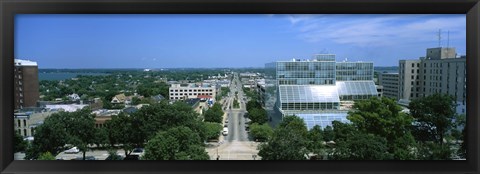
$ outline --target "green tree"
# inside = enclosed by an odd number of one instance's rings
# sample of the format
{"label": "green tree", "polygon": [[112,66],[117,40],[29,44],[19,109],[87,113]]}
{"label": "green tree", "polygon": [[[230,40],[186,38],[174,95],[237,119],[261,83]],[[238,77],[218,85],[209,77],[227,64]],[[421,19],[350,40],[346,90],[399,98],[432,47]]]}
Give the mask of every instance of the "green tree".
{"label": "green tree", "polygon": [[14,152],[16,152],[25,151],[28,145],[28,142],[24,140],[22,136],[17,132],[15,132],[14,137]]}
{"label": "green tree", "polygon": [[168,102],[160,102],[160,103],[142,107],[141,109],[131,115],[133,121],[138,121],[140,125],[140,130],[136,130],[143,133],[141,137],[145,140],[149,139],[154,137],[156,132],[174,127],[183,126],[187,126],[189,127],[195,124],[196,121],[198,121],[198,115],[191,107],[186,104],[182,102],[176,102],[172,104],[168,104]]}
{"label": "green tree", "polygon": [[254,109],[255,108],[262,108],[261,104],[256,100],[251,100],[247,102],[246,107],[247,111],[250,112],[250,110]]}
{"label": "green tree", "polygon": [[323,131],[319,125],[315,125],[308,133],[307,135],[308,139],[308,150],[314,154],[321,155],[323,155],[325,152],[324,142]]}
{"label": "green tree", "polygon": [[56,156],[54,156],[49,152],[44,152],[46,153],[42,153],[38,158],[38,160],[56,160],[55,157]]}
{"label": "green tree", "polygon": [[221,129],[222,131],[222,126],[218,123],[208,122],[203,123],[205,124],[207,132],[206,131],[207,135],[207,139],[218,139],[218,138],[220,135]]}
{"label": "green tree", "polygon": [[108,134],[108,132],[105,127],[100,127],[102,128],[95,128],[95,136],[93,137],[94,139],[94,145],[95,143],[97,147],[102,147],[109,143]]}
{"label": "green tree", "polygon": [[125,157],[129,155],[135,147],[139,147],[142,146],[146,135],[143,135],[140,128],[142,124],[138,121],[136,121],[131,117],[122,112],[116,116],[112,116],[112,119],[106,122],[105,125],[108,131],[108,139],[110,144],[112,148],[118,143],[123,145],[122,147],[125,153]]}
{"label": "green tree", "polygon": [[372,134],[368,134],[361,132],[354,132],[348,136],[348,139],[341,139],[337,141],[333,155],[333,159],[338,160],[389,160],[393,158],[393,155],[388,152],[387,142],[385,138],[377,136]]}
{"label": "green tree", "polygon": [[323,137],[324,141],[329,142],[329,141],[333,141],[335,138],[335,134],[332,127],[328,125],[323,131]]}
{"label": "green tree", "polygon": [[265,141],[269,139],[272,135],[273,134],[273,130],[269,125],[265,124],[260,125],[257,123],[252,123],[250,127],[250,133],[255,140],[260,141]]}
{"label": "green tree", "polygon": [[467,154],[467,149],[466,151],[468,143],[467,139],[468,140],[466,136],[467,136],[467,130],[465,126],[462,131],[463,142],[461,143],[460,148],[458,151],[460,157],[465,158],[466,158]]}
{"label": "green tree", "polygon": [[202,142],[200,136],[196,133],[187,127],[182,126],[178,127],[175,127],[168,130],[159,132],[155,137],[148,142],[146,146],[145,151],[144,159],[149,160],[208,160],[209,158],[208,154],[202,146]]}
{"label": "green tree", "polygon": [[116,143],[123,144],[123,148],[127,157],[135,147],[144,147],[145,143],[156,135],[156,132],[168,130],[168,129],[181,126],[185,126],[196,132],[202,140],[207,140],[207,128],[200,120],[197,113],[189,106],[181,102],[177,102],[170,104],[163,100],[162,102],[143,107],[139,110],[129,116],[123,113],[117,116],[113,116],[111,120],[106,124],[109,131],[108,135],[111,146]]}
{"label": "green tree", "polygon": [[72,145],[78,147],[83,154],[83,159],[85,161],[86,151],[89,150],[88,145],[94,143],[95,131],[95,121],[94,119],[95,115],[91,114],[91,110],[89,108],[85,108],[78,111],[69,113],[63,112],[65,118],[64,123],[65,128],[67,131],[68,138],[67,142]]}
{"label": "green tree", "polygon": [[85,153],[88,149],[87,145],[93,143],[93,138],[95,134],[94,123],[94,115],[92,115],[89,108],[85,108],[75,112],[62,112],[56,113],[45,119],[44,123],[37,128],[34,136],[35,138],[28,150],[27,148],[26,159],[36,159],[44,152],[50,152],[55,155],[64,149],[64,144],[70,144],[79,148],[83,153],[83,157],[85,160]]}
{"label": "green tree", "polygon": [[252,122],[253,123],[263,124],[267,122],[268,120],[268,118],[266,110],[262,108],[252,108],[248,113],[248,117]]}
{"label": "green tree", "polygon": [[414,134],[417,140],[419,140],[423,142],[428,141],[433,141],[438,144],[442,145],[446,134],[450,131],[453,125],[453,120],[455,117],[455,113],[456,103],[453,98],[453,97],[447,94],[434,94],[426,97],[413,100],[409,103],[409,108],[411,114],[415,120],[414,129]]}
{"label": "green tree", "polygon": [[142,100],[137,97],[133,97],[132,100],[132,105],[136,105],[140,104],[141,101]]}
{"label": "green tree", "polygon": [[224,112],[223,112],[220,104],[216,103],[211,107],[211,108],[206,111],[205,110],[204,117],[204,121],[206,122],[210,122],[221,123],[223,118]]}
{"label": "green tree", "polygon": [[308,146],[307,135],[308,132],[305,124],[301,118],[294,116],[285,116],[281,123],[279,125],[274,131],[273,136],[267,142],[260,145],[258,155],[262,157],[262,160],[305,160],[308,153],[307,146]]}
{"label": "green tree", "polygon": [[418,143],[416,150],[417,154],[417,159],[422,160],[451,160],[451,155],[453,151],[452,150],[448,144],[441,144],[430,141],[431,142],[422,142]]}
{"label": "green tree", "polygon": [[37,127],[34,136],[35,138],[30,146],[28,146],[26,153],[26,159],[37,159],[42,153],[46,152],[50,152],[55,155],[64,150],[64,145],[67,144],[67,136],[68,138],[67,132],[65,126],[61,120],[61,116],[60,113],[55,113],[45,119],[43,124]]}
{"label": "green tree", "polygon": [[376,97],[373,97],[367,100],[358,101],[353,105],[354,110],[350,112],[347,117],[358,130],[369,134],[373,134],[382,137],[386,138],[389,148],[389,152],[395,154],[395,159],[407,160],[408,159],[413,159],[414,157],[410,149],[414,147],[415,141],[410,130],[412,124],[413,118],[406,114],[401,112],[402,108],[392,99],[385,97],[380,98]]}

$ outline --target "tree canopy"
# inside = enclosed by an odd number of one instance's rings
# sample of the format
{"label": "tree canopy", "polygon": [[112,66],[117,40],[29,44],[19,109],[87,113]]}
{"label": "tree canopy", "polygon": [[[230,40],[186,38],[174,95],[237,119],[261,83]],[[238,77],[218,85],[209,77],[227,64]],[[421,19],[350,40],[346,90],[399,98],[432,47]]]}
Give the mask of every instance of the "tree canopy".
{"label": "tree canopy", "polygon": [[83,152],[83,156],[85,159],[85,153],[88,149],[87,145],[93,143],[95,134],[94,123],[95,125],[94,117],[88,107],[74,112],[61,112],[52,114],[51,116],[45,119],[44,123],[37,128],[35,134],[35,138],[26,154],[27,159],[37,159],[41,153],[50,152],[55,155],[64,149],[64,144],[70,144],[79,148],[79,150]]}
{"label": "tree canopy", "polygon": [[415,141],[410,130],[413,119],[410,115],[401,112],[401,107],[392,99],[385,97],[380,98],[376,97],[372,97],[371,99],[356,101],[353,107],[354,109],[347,117],[358,130],[365,133],[374,135],[385,138],[387,141],[390,153],[395,154],[395,159],[414,159],[413,154],[408,151],[415,146]]}
{"label": "tree canopy", "polygon": [[260,141],[265,141],[269,139],[272,135],[273,134],[273,130],[269,125],[265,124],[259,125],[258,123],[254,123],[250,125],[250,134],[252,135],[253,139]]}
{"label": "tree canopy", "polygon": [[262,160],[305,160],[308,153],[307,146],[308,148],[307,133],[308,133],[307,128],[305,124],[301,118],[294,116],[285,116],[283,120],[279,125],[274,131],[272,137],[267,142],[260,145],[258,155],[262,157]]}
{"label": "tree canopy", "polygon": [[222,122],[222,121],[224,113],[222,109],[222,107],[219,103],[215,103],[211,108],[206,111],[205,110],[204,117],[204,121],[209,122],[223,123]]}
{"label": "tree canopy", "polygon": [[167,130],[158,132],[146,145],[144,159],[149,160],[208,160],[209,157],[202,144],[203,143],[199,135],[187,127],[181,126],[179,127],[175,127]]}
{"label": "tree canopy", "polygon": [[443,144],[443,141],[446,133],[451,129],[454,124],[453,120],[456,114],[455,112],[456,104],[452,96],[445,94],[434,94],[426,97],[413,100],[409,103],[409,107],[411,115],[415,119],[414,126],[414,130],[416,135],[416,139],[424,142],[427,141],[433,141],[439,144]]}

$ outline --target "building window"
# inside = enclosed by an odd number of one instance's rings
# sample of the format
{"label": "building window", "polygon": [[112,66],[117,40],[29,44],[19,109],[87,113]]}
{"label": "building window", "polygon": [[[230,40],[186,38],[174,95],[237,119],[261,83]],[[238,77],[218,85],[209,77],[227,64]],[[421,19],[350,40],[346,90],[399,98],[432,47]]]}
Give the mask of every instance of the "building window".
{"label": "building window", "polygon": [[414,73],[414,69],[413,70],[412,68],[411,73]]}
{"label": "building window", "polygon": [[416,64],[412,63],[412,67],[415,67],[415,65]]}
{"label": "building window", "polygon": [[24,129],[24,136],[27,136],[27,131],[28,130]]}
{"label": "building window", "polygon": [[26,120],[23,120],[24,126],[25,128],[26,126]]}
{"label": "building window", "polygon": [[21,121],[19,120],[17,120],[18,126],[16,127],[21,127]]}

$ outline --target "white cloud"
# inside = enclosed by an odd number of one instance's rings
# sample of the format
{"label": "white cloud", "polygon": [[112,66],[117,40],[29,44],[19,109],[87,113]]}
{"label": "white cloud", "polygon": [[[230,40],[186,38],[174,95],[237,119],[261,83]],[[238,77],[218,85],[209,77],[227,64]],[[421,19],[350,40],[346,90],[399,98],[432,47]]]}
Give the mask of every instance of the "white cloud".
{"label": "white cloud", "polygon": [[363,47],[370,46],[391,46],[397,44],[406,44],[420,42],[436,42],[438,29],[442,29],[442,43],[446,43],[447,35],[447,31],[450,31],[450,40],[461,39],[465,39],[466,35],[465,32],[466,23],[465,16],[443,17],[432,15],[353,15],[289,15],[288,18],[293,28],[297,30],[300,38],[308,42],[333,42],[339,44],[345,44]]}

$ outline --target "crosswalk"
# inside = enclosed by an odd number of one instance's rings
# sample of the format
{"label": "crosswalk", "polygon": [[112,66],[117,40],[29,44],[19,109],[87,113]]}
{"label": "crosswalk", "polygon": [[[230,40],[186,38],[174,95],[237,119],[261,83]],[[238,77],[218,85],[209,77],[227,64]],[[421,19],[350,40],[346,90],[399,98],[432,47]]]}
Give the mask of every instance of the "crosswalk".
{"label": "crosswalk", "polygon": [[222,160],[259,160],[257,147],[259,143],[248,141],[235,141],[237,140],[230,142],[224,142],[218,146],[217,147],[207,148],[207,151],[209,155],[211,160],[216,160],[218,156],[219,158],[217,159]]}

